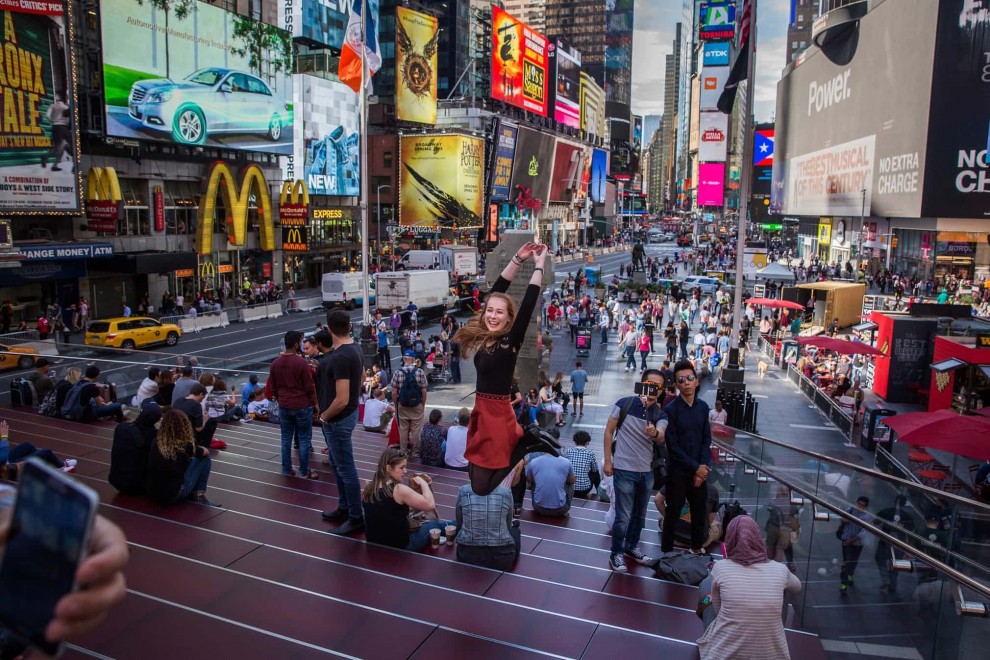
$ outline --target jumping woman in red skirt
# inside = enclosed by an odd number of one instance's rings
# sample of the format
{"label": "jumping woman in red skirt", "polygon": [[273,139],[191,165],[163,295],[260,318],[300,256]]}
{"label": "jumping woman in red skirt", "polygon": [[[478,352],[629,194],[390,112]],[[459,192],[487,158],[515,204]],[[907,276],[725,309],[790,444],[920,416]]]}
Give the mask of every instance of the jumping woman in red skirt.
{"label": "jumping woman in red skirt", "polygon": [[[539,299],[544,265],[548,255],[547,246],[530,242],[522,246],[502,272],[486,298],[482,313],[473,317],[456,333],[455,340],[460,343],[462,354],[466,357],[473,355],[477,374],[476,402],[470,418],[465,456],[469,462],[469,472],[473,492],[484,497],[495,489],[527,453],[532,451],[555,452],[557,448],[540,438],[538,431],[523,433],[510,402],[510,389],[519,351],[532,315]],[[534,259],[536,266],[518,311],[514,300],[505,294],[520,265],[530,258]]]}

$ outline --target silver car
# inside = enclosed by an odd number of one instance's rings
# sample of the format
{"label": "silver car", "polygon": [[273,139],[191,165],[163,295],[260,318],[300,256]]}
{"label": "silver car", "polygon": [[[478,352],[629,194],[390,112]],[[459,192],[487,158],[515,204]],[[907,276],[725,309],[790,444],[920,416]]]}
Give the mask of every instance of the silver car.
{"label": "silver car", "polygon": [[178,82],[168,79],[153,79],[139,81],[133,84],[128,101],[129,116],[149,129],[172,133],[174,142],[197,145],[203,144],[208,134],[229,133],[264,133],[272,142],[281,139],[284,124],[292,122],[289,106],[273,94],[269,86],[256,76],[236,70],[217,68],[206,68],[197,71]]}

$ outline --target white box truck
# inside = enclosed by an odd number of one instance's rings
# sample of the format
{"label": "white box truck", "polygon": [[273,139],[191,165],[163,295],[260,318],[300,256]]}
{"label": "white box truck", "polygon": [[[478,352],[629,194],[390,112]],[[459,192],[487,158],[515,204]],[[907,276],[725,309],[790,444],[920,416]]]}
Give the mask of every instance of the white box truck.
{"label": "white box truck", "polygon": [[440,257],[440,252],[432,250],[410,250],[400,257],[396,265],[396,270],[417,270],[432,269],[438,264]]}
{"label": "white box truck", "polygon": [[[326,309],[342,306],[349,310],[362,305],[364,292],[362,275],[358,272],[332,272],[323,274],[321,287],[323,306]],[[376,300],[375,291],[375,282],[372,278],[369,282],[369,305],[373,306]]]}
{"label": "white box truck", "polygon": [[[425,271],[383,272],[377,274],[377,286],[376,290],[378,310],[385,316],[389,315],[394,307],[404,312],[411,301],[417,306],[419,322],[442,316],[454,302],[449,283],[449,272],[440,270],[429,270]],[[403,326],[408,325],[409,321],[407,313],[403,313]]]}
{"label": "white box truck", "polygon": [[479,254],[476,247],[457,245],[447,245],[441,247],[439,251],[440,255],[440,268],[451,272],[455,272],[459,275],[468,275],[473,276],[478,274],[479,266]]}

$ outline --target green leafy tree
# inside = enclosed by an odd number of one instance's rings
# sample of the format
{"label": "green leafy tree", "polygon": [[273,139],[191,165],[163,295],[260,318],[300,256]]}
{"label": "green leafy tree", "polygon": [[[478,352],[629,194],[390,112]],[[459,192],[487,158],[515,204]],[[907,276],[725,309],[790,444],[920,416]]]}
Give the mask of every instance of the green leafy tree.
{"label": "green leafy tree", "polygon": [[[170,78],[169,43],[169,16],[174,13],[176,19],[183,20],[193,10],[196,0],[147,0],[150,5],[164,13],[165,31],[165,50],[166,78]],[[137,0],[139,5],[143,5],[145,0]]]}
{"label": "green leafy tree", "polygon": [[240,16],[234,16],[234,28],[231,40],[239,45],[230,45],[230,52],[240,57],[247,57],[249,65],[258,75],[263,75],[262,67],[267,63],[270,73],[291,72],[293,65],[293,44],[291,35],[286,31],[271,25]]}

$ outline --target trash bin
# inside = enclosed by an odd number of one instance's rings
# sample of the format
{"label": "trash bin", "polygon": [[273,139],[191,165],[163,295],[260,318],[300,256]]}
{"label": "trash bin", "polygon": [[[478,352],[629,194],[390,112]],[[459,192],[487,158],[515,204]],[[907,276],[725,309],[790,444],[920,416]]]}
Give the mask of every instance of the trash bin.
{"label": "trash bin", "polygon": [[860,437],[860,445],[868,451],[874,452],[878,443],[886,445],[886,449],[890,449],[889,444],[891,440],[891,429],[879,422],[886,417],[897,415],[896,411],[885,408],[879,404],[874,403],[865,405]]}
{"label": "trash bin", "polygon": [[576,354],[580,357],[588,357],[590,354],[590,350],[592,342],[591,336],[592,332],[590,328],[585,327],[581,327],[576,330],[575,342]]}

